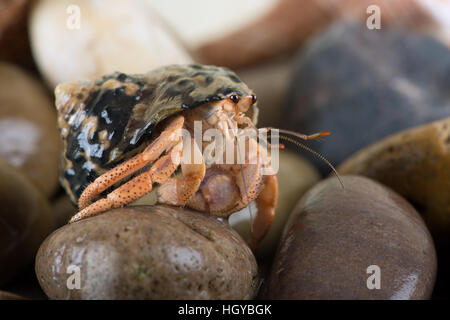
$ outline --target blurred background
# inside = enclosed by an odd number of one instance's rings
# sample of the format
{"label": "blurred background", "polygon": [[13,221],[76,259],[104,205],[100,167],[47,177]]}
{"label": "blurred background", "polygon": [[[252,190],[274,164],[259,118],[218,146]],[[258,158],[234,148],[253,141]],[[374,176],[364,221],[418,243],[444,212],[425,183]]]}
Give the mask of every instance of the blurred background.
{"label": "blurred background", "polygon": [[[399,166],[388,166],[381,177],[370,152],[367,162],[359,161],[365,148],[401,131],[440,121],[450,124],[450,0],[196,0],[0,0],[0,297],[46,298],[36,281],[32,265],[35,253],[44,238],[60,226],[76,211],[58,184],[58,164],[61,151],[53,91],[57,83],[98,78],[109,72],[144,73],[161,65],[192,62],[225,66],[235,71],[257,95],[260,112],[258,125],[288,129],[307,134],[329,130],[332,134],[321,141],[308,144],[337,167],[344,163],[343,172],[367,175],[386,184],[407,198],[423,216],[434,238],[440,261],[447,261],[450,221],[450,132],[446,126],[437,134],[420,134],[420,140],[443,143],[433,152],[428,149],[409,151],[424,154],[432,163],[404,162]],[[280,199],[276,222],[260,253],[263,268],[269,266],[285,221],[301,194],[331,171],[325,164],[294,148],[281,152]],[[448,298],[447,277],[439,275],[434,298]],[[232,218],[232,224],[243,234],[248,233],[248,216]],[[402,139],[395,151],[407,158],[414,159],[400,149],[411,141]],[[407,180],[415,174],[421,179]],[[351,158],[357,151],[359,159]]]}

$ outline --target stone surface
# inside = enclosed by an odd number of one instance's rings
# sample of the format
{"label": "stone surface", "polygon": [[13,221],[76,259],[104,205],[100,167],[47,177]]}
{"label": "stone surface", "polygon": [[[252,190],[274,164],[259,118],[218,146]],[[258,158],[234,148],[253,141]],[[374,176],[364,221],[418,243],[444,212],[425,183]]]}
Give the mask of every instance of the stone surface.
{"label": "stone surface", "polygon": [[450,245],[450,117],[446,119],[410,129],[390,136],[361,150],[345,161],[338,169],[341,174],[358,174],[370,177],[394,189],[412,203],[421,214],[428,226],[436,244],[439,266],[436,289],[439,295],[449,297],[450,276],[447,271],[450,264],[450,257],[449,253]]}
{"label": "stone surface", "polygon": [[50,221],[49,206],[46,199],[42,196],[38,189],[21,173],[4,161],[0,159],[0,201],[2,208],[0,211],[0,285],[12,280],[17,275],[23,271],[33,260],[35,254],[41,243],[50,231]]}
{"label": "stone surface", "polygon": [[[319,180],[319,175],[316,169],[307,161],[292,151],[286,150],[280,150],[279,155],[279,168],[277,176],[279,187],[279,193],[275,216],[273,223],[268,233],[261,243],[256,253],[258,259],[270,259],[274,254],[279,242],[283,228],[294,206],[304,193]],[[247,207],[239,212],[232,215],[229,219],[230,224],[244,239],[248,239],[250,235],[252,217]],[[257,214],[256,206],[252,206],[252,211],[253,215]]]}
{"label": "stone surface", "polygon": [[60,153],[60,140],[56,125],[56,111],[43,86],[34,78],[17,67],[6,63],[0,63],[0,157],[14,166],[23,170],[34,184],[47,196],[53,195],[58,185],[58,164]]}
{"label": "stone surface", "polygon": [[[241,238],[229,227],[211,216],[168,206],[137,206],[112,210],[103,214],[62,227],[49,236],[41,246],[36,259],[36,273],[42,288],[50,299],[248,299],[254,297],[257,281],[257,266],[253,255]],[[80,290],[69,290],[66,285],[69,275],[65,272],[70,265],[79,266],[81,278]]]}
{"label": "stone surface", "polygon": [[353,174],[364,175],[390,187],[415,205],[422,215],[436,240],[446,238],[448,243],[450,232],[450,117],[446,119],[424,125],[392,135],[361,150],[345,161],[337,170],[342,174]]}
{"label": "stone surface", "polygon": [[[341,188],[337,178],[333,177],[320,182],[307,192],[295,208],[285,228],[282,240],[278,249],[263,298],[272,299],[426,299],[430,297],[434,284],[437,265],[435,251],[431,237],[420,216],[409,203],[393,191],[370,179],[359,176],[342,176],[345,189]],[[367,283],[374,285],[373,272],[367,273],[368,266],[377,265],[380,269],[380,289],[368,289]]]}
{"label": "stone surface", "polygon": [[[368,30],[365,25],[349,21],[343,21],[328,28],[326,32],[315,38],[299,56],[292,81],[284,116],[286,121],[283,125],[292,130],[307,133],[331,131],[331,135],[315,149],[336,165],[361,148],[390,134],[411,127],[450,116],[450,109],[448,84],[450,77],[450,49],[432,37],[396,29]],[[323,174],[331,171],[324,164],[320,169]]]}
{"label": "stone surface", "polygon": [[[76,8],[70,7],[74,1],[66,0],[42,0],[32,10],[30,18],[30,33],[33,55],[41,72],[52,89],[60,82],[76,81],[86,79],[97,79],[105,74],[117,71],[128,73],[144,73],[162,65],[177,63],[187,63],[192,61],[189,55],[168,30],[163,22],[148,5],[145,1],[134,0],[130,1],[113,0],[106,2],[101,1],[81,0],[76,2],[81,14],[79,29],[76,24],[77,14]],[[70,8],[74,10],[67,13]]]}

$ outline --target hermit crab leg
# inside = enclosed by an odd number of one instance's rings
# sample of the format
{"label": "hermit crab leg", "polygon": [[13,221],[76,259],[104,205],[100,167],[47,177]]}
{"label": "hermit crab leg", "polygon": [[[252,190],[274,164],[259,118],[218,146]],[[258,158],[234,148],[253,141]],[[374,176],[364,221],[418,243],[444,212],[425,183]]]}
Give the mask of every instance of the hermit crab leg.
{"label": "hermit crab leg", "polygon": [[[184,206],[198,190],[202,181],[204,178],[206,169],[204,159],[198,146],[194,139],[191,139],[191,159],[187,159],[186,163],[181,164],[182,177],[172,177],[163,184],[160,187],[158,191],[158,202],[178,206]],[[198,164],[194,162],[197,157],[202,162]]]}
{"label": "hermit crab leg", "polygon": [[258,212],[252,226],[251,238],[249,239],[248,244],[253,251],[256,250],[260,242],[268,232],[271,226],[274,219],[276,206],[278,197],[278,184],[277,180],[276,175],[265,175],[263,179],[263,187],[256,201],[257,208]]}
{"label": "hermit crab leg", "polygon": [[183,144],[181,141],[171,149],[169,153],[158,159],[149,170],[139,175],[108,194],[107,197],[99,200],[90,205],[79,212],[70,220],[70,223],[86,218],[95,214],[109,209],[123,206],[141,197],[151,191],[153,183],[164,183],[176,170],[180,163]]}
{"label": "hermit crab leg", "polygon": [[[255,219],[252,225],[250,238],[248,242],[249,247],[254,251],[257,249],[261,241],[269,231],[274,219],[278,196],[278,184],[276,174],[268,174],[263,176],[263,186],[256,200],[257,214]],[[259,162],[261,156],[264,157],[264,162],[263,166],[267,169],[270,169],[269,172],[273,172],[270,163],[270,155],[264,147],[257,143],[254,138],[250,140],[256,148],[257,152],[256,155]],[[250,119],[244,116],[236,118],[237,124],[247,124],[248,126],[253,125]],[[253,157],[250,153],[248,156]]]}
{"label": "hermit crab leg", "polygon": [[166,128],[143,152],[128,160],[100,176],[90,184],[87,187],[80,196],[78,203],[80,209],[86,208],[94,198],[113,185],[124,178],[137,171],[159,158],[164,151],[174,146],[178,142],[184,122],[184,117],[178,116],[170,122]]}
{"label": "hermit crab leg", "polygon": [[[254,251],[257,249],[261,241],[265,236],[269,230],[272,224],[274,219],[278,196],[278,184],[276,176],[273,172],[270,162],[271,162],[270,154],[268,152],[264,147],[257,143],[255,139],[249,140],[257,147],[257,151],[256,155],[259,163],[262,162],[262,166],[270,173],[262,176],[262,187],[256,199],[257,213],[252,225],[250,238],[248,242],[249,247]],[[257,169],[263,172],[261,167]],[[252,153],[247,156],[252,157]]]}

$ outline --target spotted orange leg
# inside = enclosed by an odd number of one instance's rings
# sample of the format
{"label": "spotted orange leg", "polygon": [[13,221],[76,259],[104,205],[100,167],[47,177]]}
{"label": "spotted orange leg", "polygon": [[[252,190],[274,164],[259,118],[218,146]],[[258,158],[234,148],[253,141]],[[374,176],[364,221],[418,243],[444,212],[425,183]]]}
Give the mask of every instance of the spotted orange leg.
{"label": "spotted orange leg", "polygon": [[[113,207],[120,207],[144,195],[152,190],[152,183],[163,183],[172,175],[179,165],[179,163],[173,162],[172,159],[179,159],[182,151],[181,129],[185,120],[181,115],[172,120],[160,136],[153,141],[143,152],[128,160],[100,176],[85,189],[79,199],[79,207],[81,210],[69,222],[73,222],[88,217],[99,212],[107,210]],[[146,166],[147,164],[155,162],[151,169],[134,178],[109,194],[107,197],[90,204],[92,200],[102,192],[117,182]],[[165,155],[161,157],[162,153],[169,148],[169,150]]]}
{"label": "spotted orange leg", "polygon": [[182,153],[182,142],[179,142],[165,155],[161,157],[152,165],[151,169],[139,175],[108,194],[106,198],[101,199],[86,207],[76,214],[69,222],[74,222],[86,218],[95,214],[109,209],[123,206],[141,197],[151,191],[153,183],[164,183],[176,170],[180,163],[172,161],[172,159],[181,158],[173,155]]}
{"label": "spotted orange leg", "polygon": [[117,182],[123,179],[133,173],[141,169],[148,164],[158,159],[165,150],[174,146],[179,140],[181,133],[179,129],[181,129],[184,123],[184,118],[180,116],[172,120],[160,136],[153,141],[143,152],[128,160],[100,176],[87,186],[79,198],[78,205],[80,209],[86,208],[95,197]]}

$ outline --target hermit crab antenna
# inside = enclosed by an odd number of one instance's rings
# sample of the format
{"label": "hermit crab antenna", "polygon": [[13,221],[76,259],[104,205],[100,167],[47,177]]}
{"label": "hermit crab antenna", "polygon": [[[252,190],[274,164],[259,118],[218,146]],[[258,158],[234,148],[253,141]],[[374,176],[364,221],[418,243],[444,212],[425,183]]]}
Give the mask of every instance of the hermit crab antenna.
{"label": "hermit crab antenna", "polygon": [[301,134],[299,133],[288,130],[269,127],[267,128],[266,129],[270,131],[275,129],[282,133],[293,136],[297,137],[303,140],[310,140],[317,139],[324,136],[330,135],[330,133],[329,131],[317,133],[310,135]]}
{"label": "hermit crab antenna", "polygon": [[343,189],[344,189],[344,185],[337,171],[334,167],[324,156],[305,145],[289,137],[283,136],[280,135],[279,138],[283,139],[296,145],[299,147],[304,149],[308,151],[313,154],[327,164],[333,171],[340,183]]}

